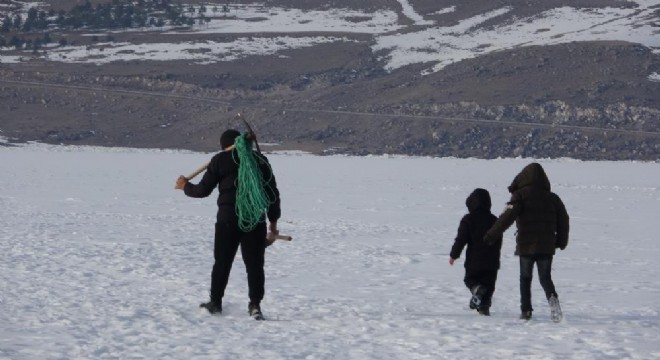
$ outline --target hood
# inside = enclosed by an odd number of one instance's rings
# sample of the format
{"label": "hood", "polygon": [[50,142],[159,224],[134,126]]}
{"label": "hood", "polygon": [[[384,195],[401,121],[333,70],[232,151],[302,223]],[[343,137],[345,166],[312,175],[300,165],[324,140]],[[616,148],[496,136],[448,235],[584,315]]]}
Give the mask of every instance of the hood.
{"label": "hood", "polygon": [[543,168],[540,164],[536,163],[531,163],[521,170],[521,171],[514,179],[510,186],[508,188],[509,192],[513,193],[515,191],[524,187],[529,186],[534,186],[539,187],[548,191],[552,190],[551,189],[550,182]]}
{"label": "hood", "polygon": [[491,207],[491,199],[488,191],[481,188],[477,188],[467,197],[466,201],[466,205],[470,213],[474,212],[480,209],[490,211]]}

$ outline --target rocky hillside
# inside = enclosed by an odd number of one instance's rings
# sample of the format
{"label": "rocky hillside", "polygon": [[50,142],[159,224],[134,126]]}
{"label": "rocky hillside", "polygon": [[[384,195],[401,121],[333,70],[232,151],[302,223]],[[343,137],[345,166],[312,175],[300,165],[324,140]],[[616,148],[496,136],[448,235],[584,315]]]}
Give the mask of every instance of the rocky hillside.
{"label": "rocky hillside", "polygon": [[[321,153],[379,154],[383,153],[467,157],[568,157],[581,159],[660,160],[660,44],[649,35],[660,35],[660,4],[645,7],[632,1],[529,2],[525,1],[395,1],[334,1],[331,9],[326,1],[268,1],[266,7],[252,8],[248,2],[232,2],[228,12],[206,10],[206,23],[187,27],[110,32],[102,29],[51,29],[48,33],[55,43],[64,37],[66,44],[35,49],[0,47],[0,135],[11,140],[110,146],[175,148],[216,151],[220,132],[227,127],[242,127],[234,116],[240,112],[252,122],[266,149],[295,149]],[[40,8],[67,11],[83,1],[57,2],[43,2]],[[45,32],[13,29],[0,35],[39,39]],[[574,12],[593,24],[586,30],[575,27],[558,16],[570,18]],[[0,10],[13,17],[21,11],[18,3]],[[190,1],[193,18],[202,2]],[[283,25],[274,21],[287,16],[295,21]],[[535,31],[515,32],[530,23]],[[226,33],[215,29],[236,26]],[[177,56],[163,58],[159,51]],[[92,7],[111,2],[95,1]],[[634,26],[624,21],[636,18]],[[576,41],[558,41],[573,36]],[[231,50],[216,50],[231,44]]]}

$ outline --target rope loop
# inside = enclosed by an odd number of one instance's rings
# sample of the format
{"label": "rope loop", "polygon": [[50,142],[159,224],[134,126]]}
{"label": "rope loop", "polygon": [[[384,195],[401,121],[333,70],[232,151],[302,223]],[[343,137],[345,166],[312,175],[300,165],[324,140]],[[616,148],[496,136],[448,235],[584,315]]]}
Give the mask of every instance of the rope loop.
{"label": "rope loop", "polygon": [[268,208],[275,200],[270,196],[273,192],[267,191],[270,179],[264,179],[260,164],[261,165],[271,166],[252,150],[252,141],[246,139],[247,132],[238,136],[235,140],[235,146],[238,159],[234,158],[234,162],[238,165],[237,189],[235,209],[238,217],[238,224],[241,231],[248,232],[254,229],[264,218],[264,214]]}

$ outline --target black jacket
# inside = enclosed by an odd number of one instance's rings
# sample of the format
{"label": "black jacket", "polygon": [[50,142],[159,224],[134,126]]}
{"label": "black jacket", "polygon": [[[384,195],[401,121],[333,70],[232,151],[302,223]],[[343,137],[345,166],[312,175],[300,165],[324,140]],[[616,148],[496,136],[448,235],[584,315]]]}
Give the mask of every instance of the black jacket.
{"label": "black jacket", "polygon": [[[184,188],[185,194],[190,197],[199,198],[207,197],[212,193],[213,189],[217,187],[219,192],[217,200],[218,207],[226,205],[234,206],[236,201],[238,169],[239,160],[237,150],[234,149],[230,151],[224,151],[217,154],[212,158],[206,171],[198,184],[187,183]],[[280,201],[280,197],[275,178],[267,158],[263,155],[257,152],[253,152],[260,167],[263,177],[266,182],[265,188],[270,198],[274,200],[267,210],[267,217],[270,222],[275,222],[281,217]]]}
{"label": "black jacket", "polygon": [[515,221],[518,229],[516,237],[516,254],[523,256],[546,254],[554,255],[556,248],[564,249],[568,244],[569,224],[569,217],[565,207],[559,196],[550,191],[550,183],[544,170],[539,163],[531,163],[524,168],[514,179],[512,183],[508,188],[512,195],[505,210],[491,229],[487,233],[486,238],[501,236]]}
{"label": "black jacket", "polygon": [[500,255],[502,243],[502,239],[501,235],[491,246],[483,240],[485,234],[498,218],[490,212],[491,206],[491,200],[488,191],[484,189],[476,189],[470,194],[466,200],[466,205],[469,211],[461,220],[459,225],[458,232],[450,253],[450,257],[455,259],[459,258],[463,248],[467,245],[466,255],[464,264],[466,269],[477,271],[482,270],[497,270],[500,266]]}

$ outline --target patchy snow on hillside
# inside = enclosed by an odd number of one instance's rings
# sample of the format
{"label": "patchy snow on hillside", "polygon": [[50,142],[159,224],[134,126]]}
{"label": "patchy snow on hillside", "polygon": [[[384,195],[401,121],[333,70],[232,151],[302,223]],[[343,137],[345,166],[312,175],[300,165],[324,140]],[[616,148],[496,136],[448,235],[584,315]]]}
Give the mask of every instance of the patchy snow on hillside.
{"label": "patchy snow on hillside", "polygon": [[[657,32],[656,7],[660,4],[660,0],[635,1],[641,6],[633,9],[622,8],[580,9],[569,7],[556,8],[528,18],[521,18],[489,28],[479,27],[484,22],[512,11],[507,7],[461,20],[455,26],[438,26],[415,11],[413,4],[407,0],[400,0],[402,14],[384,10],[369,13],[347,9],[337,9],[304,11],[299,9],[268,7],[261,3],[232,5],[227,13],[218,8],[207,7],[204,15],[210,20],[185,31],[168,28],[160,29],[165,34],[245,34],[250,36],[239,36],[231,42],[215,42],[217,41],[143,44],[110,43],[93,46],[69,46],[47,50],[46,58],[53,61],[100,63],[133,60],[185,60],[194,63],[210,63],[240,59],[252,55],[272,55],[283,50],[312,46],[316,44],[346,41],[346,36],[326,34],[369,34],[374,36],[373,51],[383,51],[387,71],[413,64],[428,63],[429,67],[424,73],[435,72],[452,63],[489,53],[523,46],[556,44],[577,41],[615,40],[641,44],[655,51],[660,51],[660,37]],[[0,63],[12,63],[29,60],[32,55],[27,50],[24,57],[2,53],[7,50],[0,50]],[[399,15],[413,21],[411,26],[403,26]],[[437,14],[455,11],[455,6],[440,9]]]}
{"label": "patchy snow on hillside", "polygon": [[255,38],[251,37],[238,38],[231,42],[200,41],[196,42],[168,43],[145,43],[141,44],[121,43],[100,43],[90,48],[71,46],[50,49],[46,56],[49,60],[65,62],[89,62],[100,64],[118,61],[145,60],[161,61],[166,60],[188,60],[196,64],[212,63],[223,61],[234,61],[252,55],[273,55],[282,50],[310,47],[318,44],[351,40],[332,37],[295,37],[284,36],[273,38],[260,37]]}
{"label": "patchy snow on hillside", "polygon": [[617,40],[641,44],[655,50],[660,49],[660,36],[656,33],[657,29],[648,18],[653,12],[653,8],[639,9],[579,9],[566,7],[551,10],[530,18],[523,18],[511,23],[488,29],[475,28],[478,24],[507,12],[507,8],[463,20],[457,25],[449,27],[431,27],[416,32],[378,36],[374,50],[389,50],[387,69],[391,70],[415,63],[436,63],[427,71],[435,72],[452,63],[484,54],[522,46],[549,45],[577,41]]}

